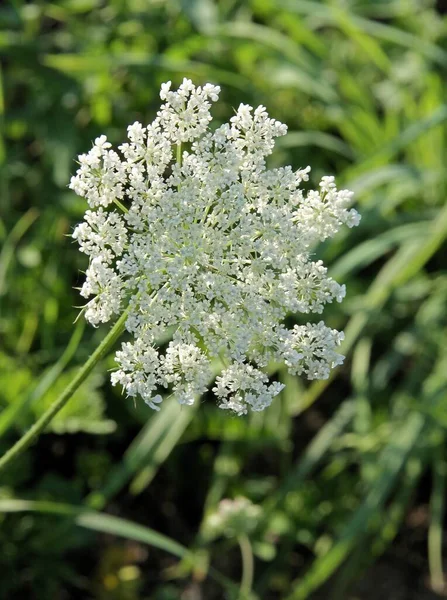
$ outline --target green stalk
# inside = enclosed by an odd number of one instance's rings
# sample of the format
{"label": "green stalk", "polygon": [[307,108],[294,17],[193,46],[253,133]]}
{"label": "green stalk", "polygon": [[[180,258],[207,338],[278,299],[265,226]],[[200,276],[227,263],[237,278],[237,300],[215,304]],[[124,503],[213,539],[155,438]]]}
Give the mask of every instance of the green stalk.
{"label": "green stalk", "polygon": [[240,534],[237,539],[240,548],[242,560],[242,574],[240,588],[240,595],[242,599],[249,599],[253,583],[254,569],[254,565],[253,554],[249,538],[244,534]]}
{"label": "green stalk", "polygon": [[122,210],[122,212],[127,214],[129,212],[127,208],[117,199],[114,199],[113,201],[116,206]]}
{"label": "green stalk", "polygon": [[89,358],[77,373],[71,382],[57,399],[34,424],[0,459],[0,471],[6,467],[34,441],[44,430],[54,417],[66,404],[81,384],[87,377],[93,369],[115,343],[124,331],[125,327],[125,323],[128,315],[128,310],[126,310],[114,325],[107,335]]}
{"label": "green stalk", "polygon": [[176,156],[176,161],[177,163],[181,168],[182,164],[182,143],[180,142],[177,143]]}

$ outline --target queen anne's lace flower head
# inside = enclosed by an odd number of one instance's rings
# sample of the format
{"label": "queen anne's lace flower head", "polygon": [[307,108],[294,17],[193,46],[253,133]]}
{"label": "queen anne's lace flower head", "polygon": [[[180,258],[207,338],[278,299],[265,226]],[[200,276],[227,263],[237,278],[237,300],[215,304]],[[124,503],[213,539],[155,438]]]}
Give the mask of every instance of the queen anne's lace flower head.
{"label": "queen anne's lace flower head", "polygon": [[[211,380],[211,361],[219,357],[224,367],[213,388],[221,407],[240,413],[263,410],[282,389],[282,383],[270,383],[264,369],[271,360],[284,362],[292,374],[304,374],[310,379],[323,379],[344,359],[336,350],[344,335],[321,323],[297,325],[289,330],[283,323],[288,313],[322,313],[325,303],[343,300],[346,288],[329,277],[323,262],[310,260],[313,246],[335,234],[342,225],[356,226],[360,215],[351,208],[352,192],[336,189],[333,177],[323,177],[318,190],[304,192],[300,185],[309,178],[310,167],[294,171],[289,167],[266,170],[265,159],[273,150],[275,138],[286,134],[286,126],[269,117],[263,105],[255,109],[242,103],[230,121],[213,130],[209,129],[211,103],[217,101],[220,87],[209,84],[197,88],[186,78],[177,91],[171,91],[171,82],[162,85],[160,97],[164,101],[154,121],[146,127],[137,122],[128,127],[128,141],[119,147],[121,155],[114,151],[104,135],[96,139],[92,151],[79,157],[80,166],[69,187],[86,199],[91,209],[72,234],[90,261],[81,295],[91,297],[84,314],[92,325],[111,320],[129,306],[126,328],[134,337],[115,355],[120,368],[112,374],[112,384],[120,383],[130,397],[141,396],[150,407],[158,410],[163,388],[171,390],[182,404],[192,404],[195,398],[206,391]],[[168,328],[175,333],[163,353],[156,342]]]}
{"label": "queen anne's lace flower head", "polygon": [[202,533],[206,538],[210,540],[222,535],[229,538],[242,535],[248,535],[253,532],[259,523],[262,516],[262,508],[258,505],[254,504],[246,497],[239,496],[233,500],[226,498],[220,501],[216,508],[206,516]]}

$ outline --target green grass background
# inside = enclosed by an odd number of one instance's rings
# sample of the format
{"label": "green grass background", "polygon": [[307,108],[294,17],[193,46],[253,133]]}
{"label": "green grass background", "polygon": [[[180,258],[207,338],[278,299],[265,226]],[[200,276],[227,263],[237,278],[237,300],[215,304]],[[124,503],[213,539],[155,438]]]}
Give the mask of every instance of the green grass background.
{"label": "green grass background", "polygon": [[[159,84],[170,79],[177,85],[184,76],[220,84],[223,92],[213,114],[218,122],[229,118],[240,102],[265,105],[272,116],[288,124],[289,136],[280,139],[270,165],[311,166],[314,185],[322,174],[335,174],[340,185],[354,190],[362,224],[315,250],[349,291],[343,304],[326,308],[325,322],[346,332],[344,365],[328,381],[311,383],[276,372],[288,386],[268,411],[245,418],[234,418],[217,409],[211,396],[189,410],[167,402],[159,414],[124,398],[107,382],[112,356],[85,383],[39,441],[0,478],[0,599],[201,600],[239,597],[233,584],[210,569],[210,565],[238,585],[240,560],[236,539],[207,540],[202,521],[222,499],[245,495],[264,509],[251,540],[255,555],[254,598],[298,600],[313,598],[337,600],[377,598],[383,582],[370,569],[396,561],[412,583],[381,594],[386,600],[436,598],[444,591],[442,548],[446,467],[445,434],[447,423],[447,205],[446,201],[447,23],[442,4],[426,0],[218,0],[78,0],[25,2],[14,0],[0,5],[1,86],[0,91],[0,453],[7,449],[49,405],[105,334],[74,323],[81,302],[77,292],[86,264],[68,235],[84,213],[85,203],[66,188],[78,154],[88,150],[94,137],[105,132],[112,142],[122,142],[128,123],[152,120],[159,103]],[[359,583],[368,582],[375,594],[357,591]]]}

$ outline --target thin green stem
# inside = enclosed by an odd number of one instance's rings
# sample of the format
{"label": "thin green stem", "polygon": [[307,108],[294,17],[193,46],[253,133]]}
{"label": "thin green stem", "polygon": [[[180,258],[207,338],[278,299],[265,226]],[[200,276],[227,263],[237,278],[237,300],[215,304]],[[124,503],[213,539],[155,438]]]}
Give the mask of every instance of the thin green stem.
{"label": "thin green stem", "polygon": [[128,311],[126,310],[121,316],[109,332],[83,366],[79,370],[74,378],[57,399],[34,424],[0,459],[0,471],[6,467],[34,441],[43,431],[57,413],[66,405],[68,401],[97,364],[111,348],[124,331]]}
{"label": "thin green stem", "polygon": [[182,164],[182,143],[180,142],[177,143],[176,158],[177,163],[181,168]]}
{"label": "thin green stem", "polygon": [[116,206],[125,213],[127,214],[129,212],[127,208],[117,199],[114,199],[113,201]]}
{"label": "thin green stem", "polygon": [[240,598],[245,600],[249,598],[252,589],[254,573],[254,562],[251,544],[249,538],[244,534],[240,534],[237,539],[240,548],[242,561],[242,574],[240,588]]}

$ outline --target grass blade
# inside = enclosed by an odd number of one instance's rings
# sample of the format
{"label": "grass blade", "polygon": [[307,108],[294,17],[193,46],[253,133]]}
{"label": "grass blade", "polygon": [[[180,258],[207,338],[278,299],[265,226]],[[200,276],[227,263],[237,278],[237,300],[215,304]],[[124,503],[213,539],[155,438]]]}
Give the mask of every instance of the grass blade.
{"label": "grass blade", "polygon": [[82,338],[83,333],[85,326],[85,320],[79,320],[67,346],[57,362],[46,371],[41,377],[36,387],[31,393],[20,398],[3,410],[0,414],[0,437],[2,437],[13,425],[18,416],[29,406],[44,396],[54,383],[65,368],[69,363],[76,351]]}
{"label": "grass blade", "polygon": [[[162,550],[181,559],[190,556],[187,548],[174,540],[150,528],[131,521],[85,508],[61,503],[42,501],[30,501],[19,499],[0,500],[0,513],[26,512],[30,511],[40,513],[57,515],[61,517],[72,519],[76,525],[97,532],[106,533],[120,537],[137,541]],[[211,568],[209,572],[214,579],[226,587],[228,591],[234,593],[238,586],[215,569]],[[193,556],[189,557],[193,560]]]}
{"label": "grass blade", "polygon": [[333,442],[341,433],[353,418],[356,408],[354,402],[350,401],[345,401],[337,411],[332,418],[318,433],[309,445],[294,467],[291,468],[288,475],[276,493],[268,500],[264,506],[264,514],[265,518],[282,503],[288,492],[298,487],[311,473],[316,467],[328,451]]}
{"label": "grass blade", "polygon": [[167,457],[180,438],[194,414],[196,405],[183,409],[173,397],[163,403],[163,410],[151,416],[148,422],[130,445],[125,453],[121,462],[114,466],[103,489],[92,493],[86,500],[87,504],[97,509],[101,508],[130,481],[136,471],[144,469],[145,479],[137,480],[135,486],[137,490],[141,490],[144,481],[148,484],[155,474],[159,466]]}
{"label": "grass blade", "polygon": [[107,533],[142,542],[160,549],[180,558],[184,557],[188,551],[185,547],[173,540],[149,528],[130,521],[84,508],[61,503],[42,501],[30,501],[18,499],[0,500],[0,513],[29,511],[57,515],[72,518],[77,525],[99,532]]}
{"label": "grass blade", "polygon": [[39,213],[36,208],[30,208],[17,222],[9,234],[3,245],[0,255],[0,298],[5,292],[5,284],[7,271],[13,259],[15,249],[20,240],[38,217]]}
{"label": "grass blade", "polygon": [[300,581],[295,581],[292,593],[288,596],[286,600],[305,600],[315,590],[330,577],[345,559],[374,516],[382,507],[393,487],[410,453],[419,439],[426,420],[419,414],[413,412],[404,422],[400,429],[395,432],[390,443],[383,452],[378,462],[382,467],[376,482],[372,486],[364,501],[345,528],[338,541],[326,554],[315,560],[309,570]]}

